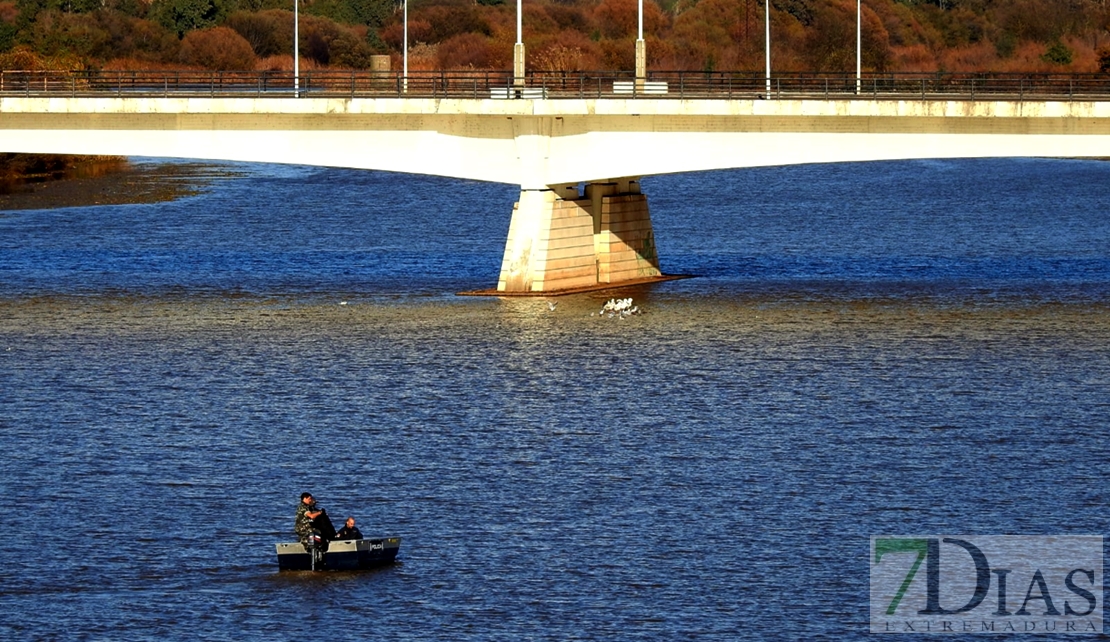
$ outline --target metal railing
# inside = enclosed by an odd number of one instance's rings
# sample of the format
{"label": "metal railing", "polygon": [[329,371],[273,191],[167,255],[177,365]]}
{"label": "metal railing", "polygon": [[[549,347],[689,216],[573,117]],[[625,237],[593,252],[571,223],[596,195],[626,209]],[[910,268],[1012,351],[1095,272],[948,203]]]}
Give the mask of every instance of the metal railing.
{"label": "metal railing", "polygon": [[399,72],[316,70],[301,73],[297,91],[292,72],[162,71],[0,71],[0,96],[143,97],[249,97],[253,98],[336,97],[502,99],[587,99],[606,98],[635,99],[836,99],[871,98],[921,100],[1065,100],[1110,101],[1110,74],[968,73],[903,73],[865,74],[859,81],[851,73],[784,73],[772,76],[768,92],[766,79],[761,72],[650,72],[644,82],[638,82],[632,72],[528,72],[523,86],[516,85],[511,71],[465,71],[411,72],[405,77]]}

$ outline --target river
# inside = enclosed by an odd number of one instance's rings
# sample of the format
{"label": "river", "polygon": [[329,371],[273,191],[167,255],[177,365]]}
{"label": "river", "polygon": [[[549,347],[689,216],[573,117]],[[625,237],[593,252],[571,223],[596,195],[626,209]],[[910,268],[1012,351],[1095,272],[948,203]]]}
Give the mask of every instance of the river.
{"label": "river", "polygon": [[[868,536],[883,534],[1099,534],[1104,531],[1110,391],[1110,163],[1051,159],[893,162],[757,169],[644,178],[664,273],[695,277],[649,286],[539,300],[456,296],[495,285],[516,188],[438,178],[322,168],[220,163],[199,194],[165,203],[0,212],[0,487],[10,506],[0,558],[0,635],[25,640],[266,640],[304,638],[387,640],[848,640],[868,637]],[[289,540],[298,496],[308,489],[335,519],[354,515],[365,534],[402,536],[398,565],[367,573],[279,573],[273,543]],[[632,297],[642,313],[622,319],[598,315],[607,298]]]}

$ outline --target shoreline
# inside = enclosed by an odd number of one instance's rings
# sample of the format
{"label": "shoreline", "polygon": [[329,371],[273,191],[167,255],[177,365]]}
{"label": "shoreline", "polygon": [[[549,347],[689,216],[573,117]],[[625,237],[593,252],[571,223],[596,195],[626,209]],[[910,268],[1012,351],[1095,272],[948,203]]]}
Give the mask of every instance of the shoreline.
{"label": "shoreline", "polygon": [[85,172],[78,171],[66,176],[41,180],[30,178],[11,183],[6,191],[0,192],[0,212],[10,211],[52,209],[106,205],[136,204],[166,202],[202,193],[212,178],[234,174],[203,162],[134,163],[124,158],[98,171]]}

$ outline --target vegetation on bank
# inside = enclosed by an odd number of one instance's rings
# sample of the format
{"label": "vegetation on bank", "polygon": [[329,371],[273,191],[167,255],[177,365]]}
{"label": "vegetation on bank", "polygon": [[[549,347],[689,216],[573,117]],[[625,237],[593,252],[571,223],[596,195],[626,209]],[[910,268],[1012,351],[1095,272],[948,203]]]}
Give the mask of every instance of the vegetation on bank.
{"label": "vegetation on bank", "polygon": [[7,191],[12,184],[28,181],[43,181],[61,178],[97,175],[118,171],[126,166],[126,159],[118,156],[94,156],[0,153],[0,193]]}
{"label": "vegetation on bank", "polygon": [[[293,9],[291,0],[0,0],[0,69],[292,69]],[[1110,5],[1104,0],[862,0],[862,61],[866,71],[1110,72]],[[644,0],[644,27],[649,69],[684,70],[762,70],[764,62],[764,2],[753,0]],[[524,40],[530,69],[552,71],[633,69],[638,0],[527,0],[523,5]],[[504,0],[409,0],[409,69],[509,69],[512,65],[516,3]],[[302,67],[369,68],[372,54],[390,54],[399,69],[403,36],[400,6],[393,0],[301,0],[299,49]],[[856,3],[851,0],[771,0],[773,68],[782,71],[852,71],[855,67]]]}

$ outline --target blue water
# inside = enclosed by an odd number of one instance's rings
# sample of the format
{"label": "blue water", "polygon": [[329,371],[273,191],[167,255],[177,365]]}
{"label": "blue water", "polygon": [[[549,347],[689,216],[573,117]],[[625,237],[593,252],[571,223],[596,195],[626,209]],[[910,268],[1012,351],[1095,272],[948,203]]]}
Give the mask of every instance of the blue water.
{"label": "blue water", "polygon": [[[10,509],[0,560],[0,635],[9,640],[273,640],[315,636],[378,640],[619,640],[862,639],[868,636],[868,537],[876,533],[1097,534],[1104,532],[1110,372],[1110,162],[1019,159],[909,162],[776,168],[645,178],[663,271],[697,278],[548,300],[458,297],[496,284],[515,188],[435,178],[303,167],[220,164],[200,195],[168,203],[0,213],[0,485]],[[297,498],[308,489],[334,517],[354,515],[365,534],[402,536],[401,564],[371,573],[278,573],[272,544],[289,539]],[[644,313],[620,320],[596,315],[610,296],[631,296]]]}

